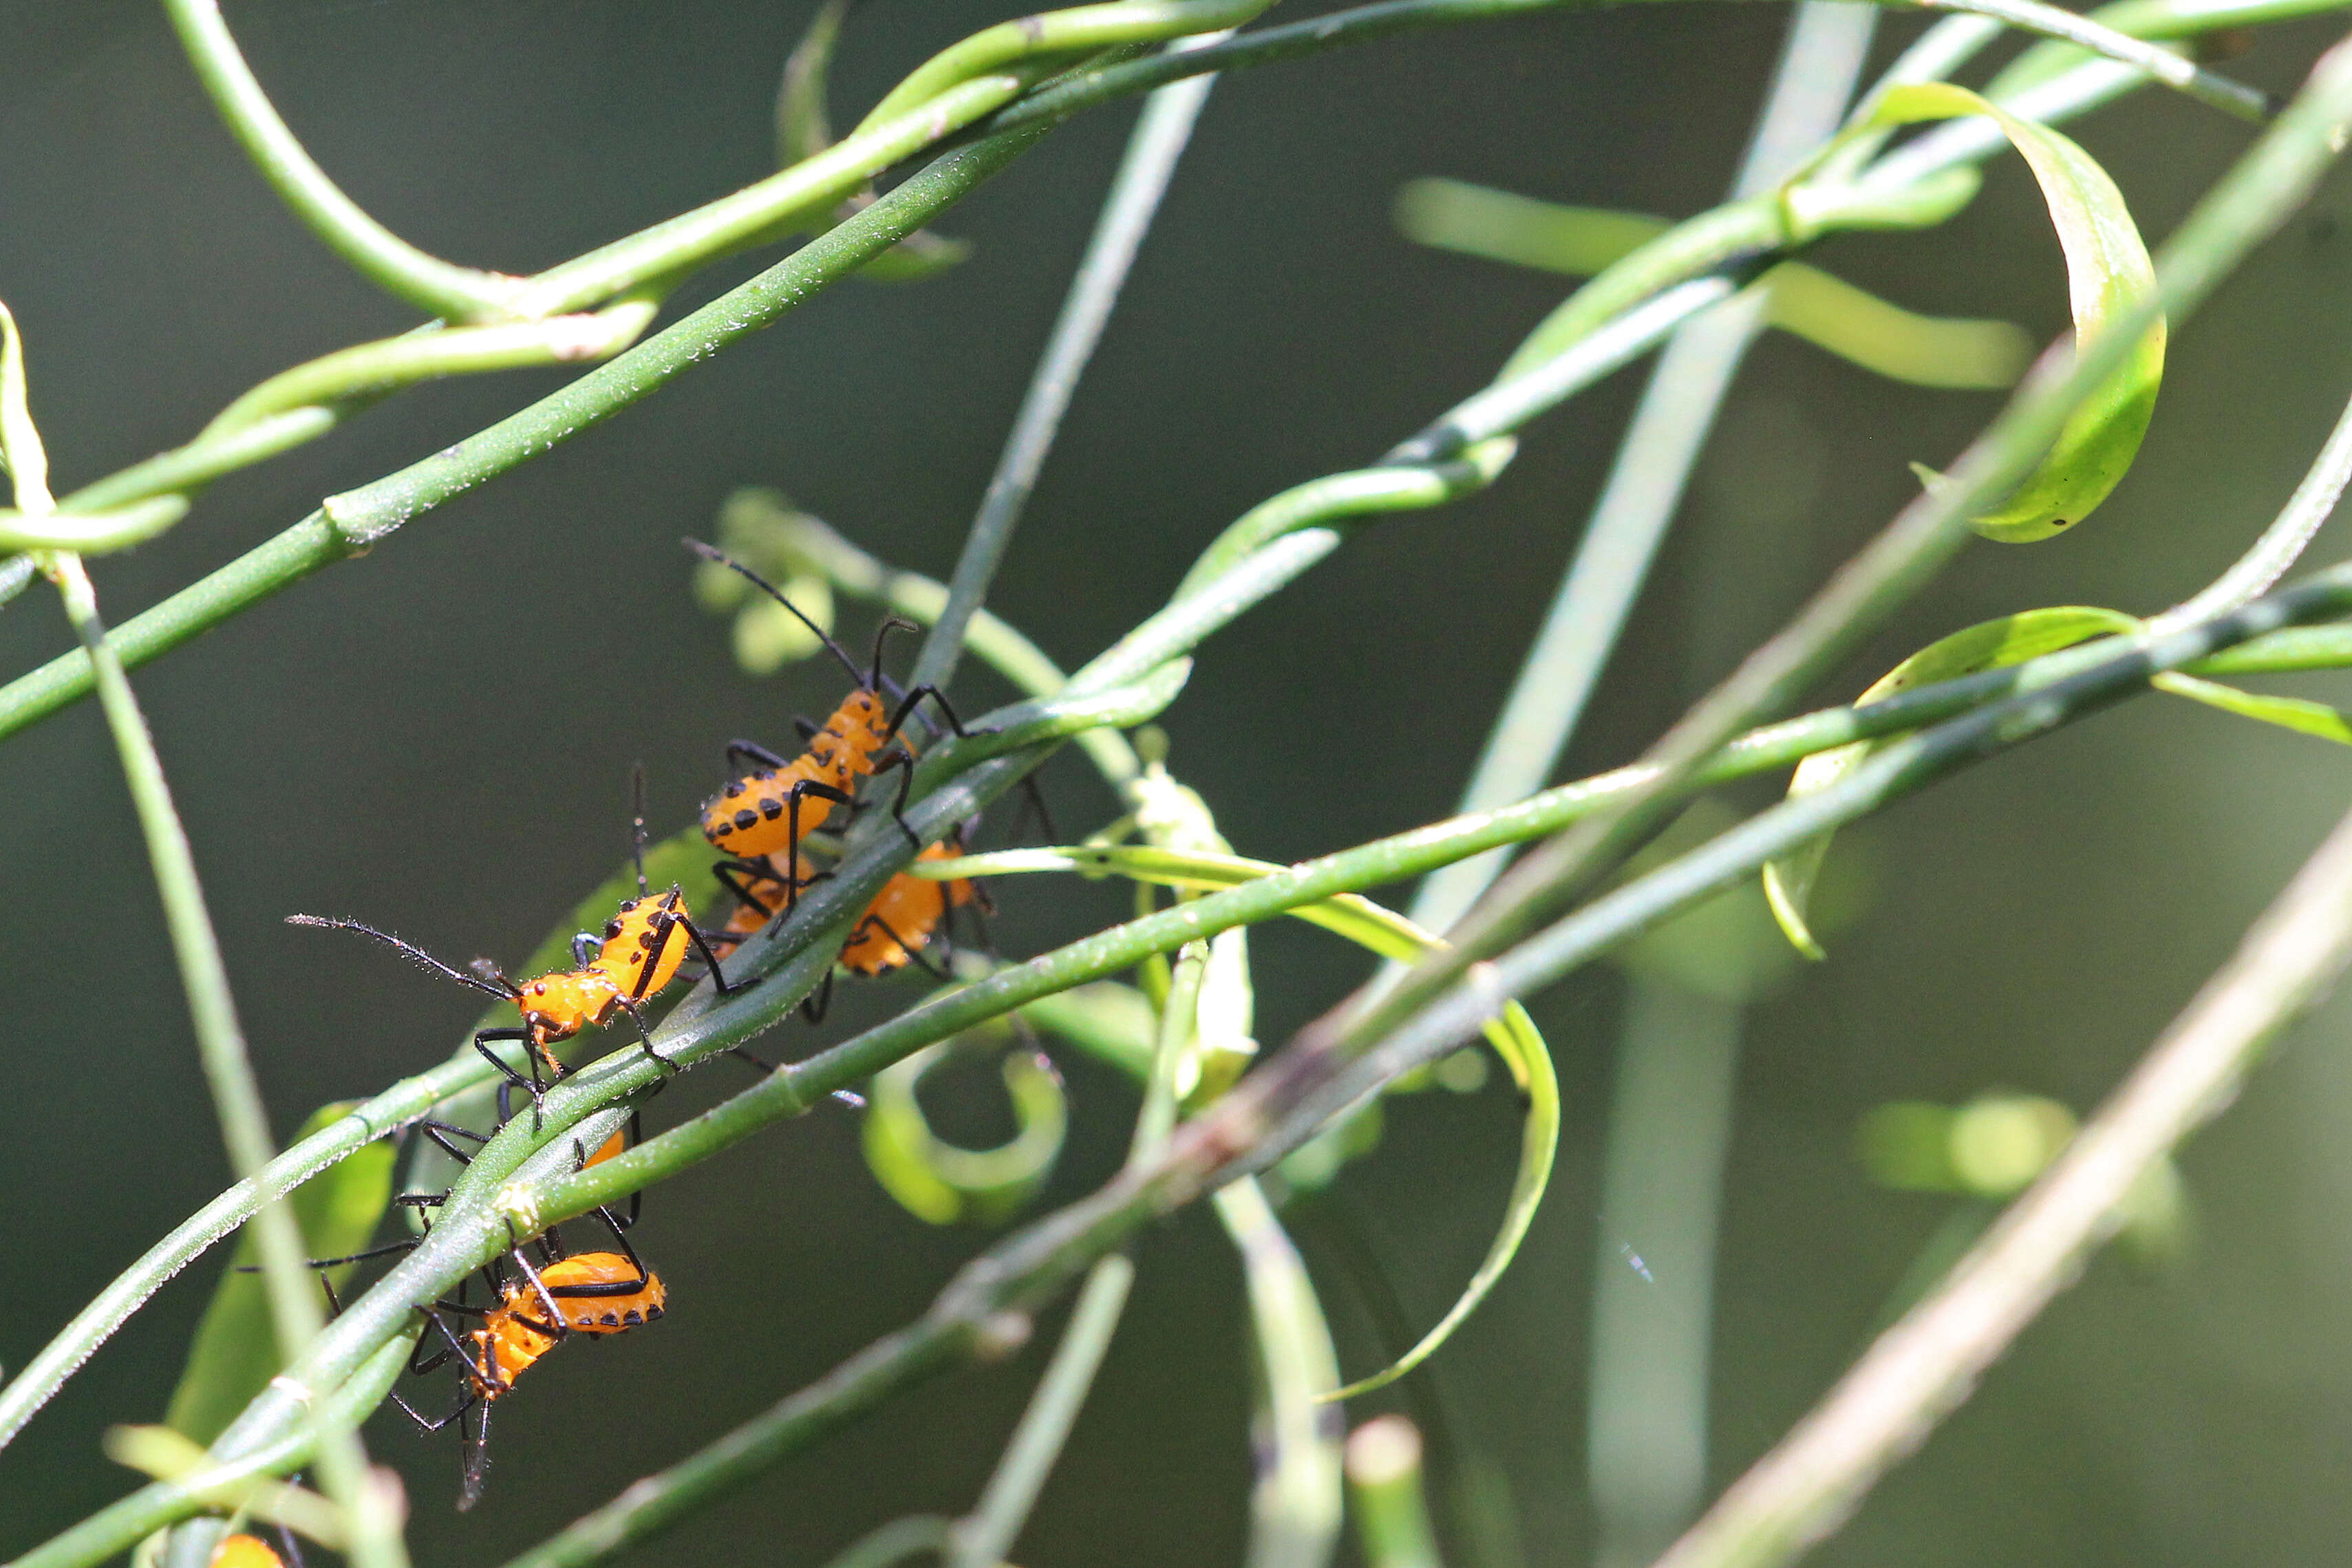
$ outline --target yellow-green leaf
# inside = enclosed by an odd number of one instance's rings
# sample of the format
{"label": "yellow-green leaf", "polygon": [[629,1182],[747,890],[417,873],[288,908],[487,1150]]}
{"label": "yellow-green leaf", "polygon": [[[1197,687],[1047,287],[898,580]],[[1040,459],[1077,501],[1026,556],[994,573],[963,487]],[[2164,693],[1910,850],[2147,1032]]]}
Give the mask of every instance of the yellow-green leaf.
{"label": "yellow-green leaf", "polygon": [[45,450],[30,412],[23,344],[15,319],[5,304],[0,304],[0,465],[12,477],[15,508],[24,513],[45,513],[52,509]]}
{"label": "yellow-green leaf", "polygon": [[2352,745],[2352,717],[2327,705],[2305,699],[2252,693],[2221,683],[2176,673],[2164,673],[2152,677],[2151,684],[2159,689],[2230,713],[2342,744]]}
{"label": "yellow-green leaf", "polygon": [[[2084,345],[2154,297],[2156,279],[2148,252],[2117,188],[2101,166],[2077,144],[2057,131],[2017,119],[1972,91],[1944,83],[1915,83],[1893,89],[1879,101],[1869,129],[1982,114],[1993,120],[2022,156],[2041,189],[2066,262],[2075,341]],[[2109,495],[2131,465],[2151,418],[2163,371],[2166,334],[2161,320],[2147,331],[2122,366],[2072,414],[2040,465],[1997,509],[1970,519],[1978,533],[2004,543],[2043,539],[2079,522]]]}
{"label": "yellow-green leaf", "polygon": [[[167,1426],[199,1444],[209,1445],[281,1368],[264,1281],[258,1273],[238,1271],[258,1260],[249,1229],[241,1236],[192,1343],[185,1368],[164,1416]],[[366,1248],[389,1204],[394,1149],[388,1141],[369,1144],[294,1191],[289,1197],[309,1257],[342,1257]],[[297,1142],[348,1114],[356,1103],[339,1103],[321,1107],[302,1125]],[[339,1288],[352,1270],[348,1266],[331,1272]]]}
{"label": "yellow-green leaf", "polygon": [[[1857,698],[1857,706],[1883,699],[1904,690],[2021,663],[2095,637],[2135,631],[2140,623],[2122,612],[2092,607],[2063,606],[2031,611],[1973,626],[1941,639],[1904,660]],[[1801,953],[1817,959],[1826,956],[1804,919],[1808,901],[1832,839],[1824,833],[1767,864],[1763,873],[1764,891],[1781,930]],[[1790,799],[1817,791],[1838,780],[1896,737],[1889,736],[1841,747],[1808,757],[1795,770],[1788,791]]]}

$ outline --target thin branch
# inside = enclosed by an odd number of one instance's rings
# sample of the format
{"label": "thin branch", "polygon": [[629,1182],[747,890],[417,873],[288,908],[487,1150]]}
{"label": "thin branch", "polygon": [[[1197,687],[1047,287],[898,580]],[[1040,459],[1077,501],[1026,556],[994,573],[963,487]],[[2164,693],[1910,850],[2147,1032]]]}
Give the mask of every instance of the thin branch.
{"label": "thin branch", "polygon": [[1099,340],[1215,79],[1205,74],[1157,90],[1145,102],[1089,241],[982,498],[950,583],[947,599],[909,678],[909,685],[945,685],[956,669],[969,621],[982,602],[1037,480],[1079,380]]}
{"label": "thin branch", "polygon": [[[1097,1262],[1087,1278],[1055,1354],[973,1511],[956,1525],[947,1568],[996,1568],[1010,1552],[1069,1435],[1117,1329],[1136,1273],[1131,1261],[1116,1253]],[[1206,969],[1206,946],[1201,944],[1178,963],[1160,1021],[1144,1096],[1131,1141],[1129,1164],[1141,1164],[1162,1152],[1177,1118],[1177,1068],[1192,1040],[1202,983]]]}
{"label": "thin branch", "polygon": [[511,314],[519,281],[439,260],[402,240],[362,210],[317,166],[275,110],[245,61],[219,11],[217,0],[165,0],[165,9],[208,95],[257,167],[297,215],[345,261],[377,285],[432,315],[465,321]]}
{"label": "thin branch", "polygon": [[1846,1518],[1874,1483],[1967,1398],[1985,1371],[2064,1286],[2078,1276],[2084,1256],[2106,1238],[2131,1187],[2189,1134],[2221,1112],[2271,1039],[2315,1004],[2352,956],[2352,816],[2347,814],[2247,935],[2231,961],[2214,975],[2058,1159],[1929,1295],[1888,1330],[1805,1418],[1659,1560],[1659,1568],[1765,1568],[1792,1561]]}
{"label": "thin branch", "polygon": [[2284,509],[2243,555],[2202,591],[2149,621],[2151,628],[2167,629],[2199,622],[2249,601],[2273,585],[2291,568],[2332,514],[2352,474],[2352,402],[2348,402],[2322,449]]}
{"label": "thin branch", "polygon": [[[49,562],[68,617],[96,664],[100,705],[113,737],[154,874],[207,1081],[216,1107],[232,1170],[242,1179],[254,1177],[269,1165],[273,1153],[267,1113],[247,1054],[230,986],[189,844],[150,733],[122,667],[109,649],[92,586],[79,557],[60,553]],[[399,1527],[404,1506],[383,1491],[370,1470],[354,1425],[333,1422],[323,1407],[314,1418],[316,1452],[322,1487],[343,1511],[352,1561],[359,1568],[407,1568]],[[319,1334],[322,1321],[296,1218],[283,1198],[265,1191],[252,1223],[283,1364],[293,1364]]]}

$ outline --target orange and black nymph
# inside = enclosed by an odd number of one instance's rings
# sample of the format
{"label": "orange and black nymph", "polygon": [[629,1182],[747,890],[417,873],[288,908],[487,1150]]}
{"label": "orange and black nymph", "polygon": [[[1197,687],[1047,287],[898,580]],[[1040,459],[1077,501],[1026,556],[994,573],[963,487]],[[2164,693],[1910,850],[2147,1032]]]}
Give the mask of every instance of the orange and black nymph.
{"label": "orange and black nymph", "polygon": [[[703,807],[702,828],[708,841],[729,859],[721,869],[765,876],[772,867],[759,862],[780,854],[784,865],[797,865],[800,841],[826,822],[834,806],[854,807],[858,781],[893,769],[901,773],[892,814],[916,848],[921,843],[902,815],[912,774],[913,746],[901,731],[918,704],[929,699],[955,736],[966,733],[941,692],[928,684],[902,691],[881,672],[882,642],[892,630],[918,630],[912,622],[892,615],[877,630],[871,663],[862,673],[849,653],[764,579],[707,544],[688,539],[688,548],[740,574],[785,607],[818,637],[858,685],[824,725],[805,725],[806,749],[789,760],[751,741],[737,739],[727,746],[727,759],[738,772]],[[784,882],[785,910],[793,908],[801,883]]]}

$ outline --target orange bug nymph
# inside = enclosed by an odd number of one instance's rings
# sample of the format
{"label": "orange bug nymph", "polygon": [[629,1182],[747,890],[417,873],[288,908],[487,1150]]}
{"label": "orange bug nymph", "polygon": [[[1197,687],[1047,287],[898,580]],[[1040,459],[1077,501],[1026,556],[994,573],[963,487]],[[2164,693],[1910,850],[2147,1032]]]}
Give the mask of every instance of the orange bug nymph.
{"label": "orange bug nymph", "polygon": [[[636,771],[635,829],[639,896],[625,901],[600,933],[579,933],[572,941],[575,967],[517,983],[488,959],[478,959],[460,971],[398,936],[354,920],[299,915],[287,916],[288,924],[354,931],[387,944],[421,967],[517,1005],[522,1025],[478,1030],[472,1043],[503,1075],[499,1107],[503,1123],[512,1088],[522,1087],[538,1102],[545,1087],[541,1064],[555,1078],[566,1070],[549,1048],[625,1012],[636,1029],[643,1050],[667,1071],[677,1070],[653,1048],[639,1006],[673,980],[690,948],[700,956],[721,995],[732,992],[703,933],[694,925],[679,886],[655,896],[646,890],[643,866],[645,835],[643,771]],[[490,1050],[492,1041],[526,1041],[528,1078]]]}
{"label": "orange bug nymph", "polygon": [[[240,1532],[225,1535],[209,1558],[208,1568],[287,1568],[288,1559],[255,1535]],[[297,1553],[293,1560],[298,1568],[301,1559]],[[287,1537],[287,1544],[291,1548],[291,1539]]]}
{"label": "orange bug nymph", "polygon": [[[946,927],[951,910],[975,904],[988,908],[984,892],[971,880],[930,881],[903,872],[887,882],[861,917],[842,950],[839,963],[856,974],[873,977],[915,963],[940,978],[949,977],[946,972],[923,958],[919,951],[936,935],[950,936]],[[917,857],[919,861],[942,861],[961,855],[961,845],[951,839],[925,848]]]}
{"label": "orange bug nymph", "polygon": [[[425,1313],[444,1343],[427,1356],[422,1344],[409,1364],[411,1373],[428,1374],[455,1355],[463,1365],[457,1406],[437,1420],[425,1416],[394,1394],[399,1407],[428,1433],[458,1422],[466,1442],[459,1510],[470,1509],[482,1493],[490,1406],[512,1389],[520,1375],[573,1333],[611,1336],[664,1317],[667,1302],[666,1285],[637,1257],[614,1217],[601,1207],[595,1212],[611,1230],[619,1252],[563,1253],[561,1238],[551,1230],[536,1243],[546,1256],[537,1268],[519,1245],[508,1254],[523,1277],[510,1281],[493,1275],[499,1301],[488,1308],[458,1301],[436,1302]],[[445,1313],[478,1316],[480,1326],[462,1335],[450,1327]],[[463,1418],[478,1410],[478,1416],[468,1432]]]}
{"label": "orange bug nymph", "polygon": [[[765,580],[707,544],[688,539],[689,549],[735,571],[777,601],[819,637],[859,685],[824,725],[805,727],[806,750],[789,760],[751,741],[734,740],[726,747],[730,766],[743,769],[704,805],[702,827],[709,842],[733,859],[721,864],[727,870],[768,877],[774,867],[759,862],[781,852],[785,865],[797,865],[800,842],[806,834],[824,825],[835,805],[853,807],[858,779],[898,769],[900,776],[892,814],[914,846],[921,842],[902,816],[912,773],[913,747],[899,731],[919,702],[929,698],[954,735],[966,733],[941,692],[927,685],[902,691],[881,672],[882,642],[892,630],[917,630],[911,622],[889,616],[877,631],[870,667],[862,673],[849,653]],[[801,883],[784,882],[785,910],[793,908]]]}

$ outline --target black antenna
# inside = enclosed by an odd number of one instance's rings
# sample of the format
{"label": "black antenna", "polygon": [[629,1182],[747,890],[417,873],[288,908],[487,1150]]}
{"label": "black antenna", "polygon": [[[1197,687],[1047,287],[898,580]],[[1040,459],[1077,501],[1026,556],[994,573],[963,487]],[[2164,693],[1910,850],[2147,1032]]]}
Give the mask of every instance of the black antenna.
{"label": "black antenna", "polygon": [[514,999],[519,993],[509,981],[502,987],[478,975],[460,972],[399,937],[356,921],[297,914],[286,917],[286,924],[357,932],[389,945],[415,963],[460,983],[508,1000]]}
{"label": "black antenna", "polygon": [[633,830],[634,862],[640,898],[646,896],[649,891],[645,868],[645,859],[647,833],[646,822],[646,776],[644,764],[640,761],[633,765]]}
{"label": "black antenna", "polygon": [[882,667],[883,647],[887,635],[894,630],[919,632],[922,629],[912,622],[898,615],[890,615],[877,627],[874,643],[870,672],[865,683],[866,689],[885,692],[893,702],[903,700],[906,694],[897,682],[884,675]]}
{"label": "black antenna", "polygon": [[690,549],[706,559],[732,570],[774,599],[804,624],[841,663],[851,677],[866,689],[872,689],[854,660],[843,647],[772,585],[749,569],[707,543],[691,538],[682,540]]}

